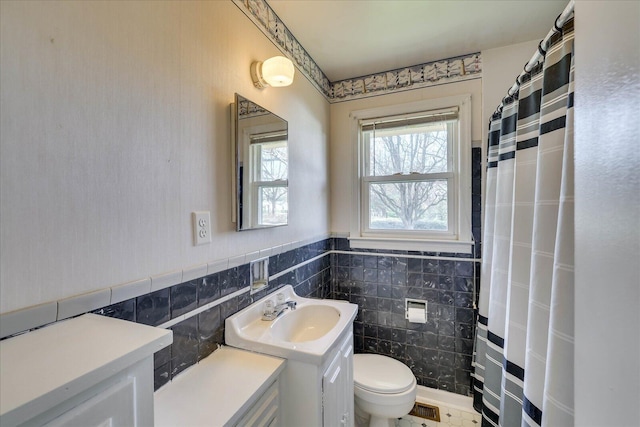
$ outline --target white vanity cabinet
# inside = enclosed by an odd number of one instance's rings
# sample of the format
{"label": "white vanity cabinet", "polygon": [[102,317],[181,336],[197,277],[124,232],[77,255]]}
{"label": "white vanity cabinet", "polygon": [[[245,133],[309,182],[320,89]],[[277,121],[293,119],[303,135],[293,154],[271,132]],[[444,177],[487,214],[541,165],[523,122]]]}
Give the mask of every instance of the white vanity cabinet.
{"label": "white vanity cabinet", "polygon": [[327,353],[326,359],[319,365],[290,358],[282,375],[282,413],[284,426],[343,427],[351,427],[354,423],[353,364],[353,328],[351,324]]}
{"label": "white vanity cabinet", "polygon": [[91,314],[87,314],[18,336],[0,341],[0,425],[4,427],[25,426],[89,426],[154,426],[153,399],[153,353],[172,343],[172,331]]}
{"label": "white vanity cabinet", "polygon": [[[313,427],[350,427],[354,424],[353,363],[353,322],[357,314],[358,306],[345,301],[299,297],[290,284],[276,290],[277,294],[268,295],[225,320],[225,339],[228,345],[286,359],[286,365],[281,376],[281,401],[282,425],[286,427],[308,426]],[[273,320],[264,320],[266,302],[274,298],[287,303]]]}

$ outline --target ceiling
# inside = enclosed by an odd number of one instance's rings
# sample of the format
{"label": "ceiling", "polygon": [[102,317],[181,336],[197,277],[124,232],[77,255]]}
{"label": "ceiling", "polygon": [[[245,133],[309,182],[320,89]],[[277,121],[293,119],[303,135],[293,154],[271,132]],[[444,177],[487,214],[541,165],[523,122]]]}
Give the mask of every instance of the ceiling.
{"label": "ceiling", "polygon": [[419,64],[527,41],[543,39],[552,27],[555,19],[567,5],[568,0],[539,0],[535,1],[433,0],[266,0],[272,8],[331,81],[336,81]]}

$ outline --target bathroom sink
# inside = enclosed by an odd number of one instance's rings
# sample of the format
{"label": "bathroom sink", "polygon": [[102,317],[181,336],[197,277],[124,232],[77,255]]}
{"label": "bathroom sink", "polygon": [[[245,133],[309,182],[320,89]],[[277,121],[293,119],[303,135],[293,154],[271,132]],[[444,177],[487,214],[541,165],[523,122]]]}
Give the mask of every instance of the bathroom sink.
{"label": "bathroom sink", "polygon": [[298,308],[275,320],[271,328],[271,332],[273,336],[284,341],[293,342],[303,342],[317,340],[324,336],[332,330],[338,322],[340,318],[340,312],[333,307],[326,305],[312,304]]}
{"label": "bathroom sink", "polygon": [[[325,358],[329,349],[344,332],[349,330],[357,313],[357,305],[342,301],[335,300],[306,298],[298,296],[290,284],[277,290],[235,314],[225,319],[225,340],[227,345],[248,350],[309,363],[320,364]],[[287,308],[273,320],[262,320],[266,302],[270,300],[275,304],[277,294],[281,294],[286,302],[295,303],[295,309]]]}

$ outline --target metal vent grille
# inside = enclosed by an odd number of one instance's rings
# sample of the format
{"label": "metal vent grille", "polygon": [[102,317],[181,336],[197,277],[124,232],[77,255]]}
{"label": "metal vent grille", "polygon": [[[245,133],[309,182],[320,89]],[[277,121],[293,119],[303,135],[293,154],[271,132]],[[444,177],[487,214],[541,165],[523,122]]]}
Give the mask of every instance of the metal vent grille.
{"label": "metal vent grille", "polygon": [[439,422],[441,421],[439,412],[439,408],[436,406],[423,403],[416,402],[413,408],[409,414],[410,415],[434,421]]}

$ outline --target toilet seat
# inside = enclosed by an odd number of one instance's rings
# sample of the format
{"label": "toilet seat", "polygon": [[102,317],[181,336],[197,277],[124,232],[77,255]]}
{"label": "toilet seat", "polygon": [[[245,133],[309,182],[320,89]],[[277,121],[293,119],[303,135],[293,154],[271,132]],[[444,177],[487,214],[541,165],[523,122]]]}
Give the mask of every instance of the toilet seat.
{"label": "toilet seat", "polygon": [[374,354],[354,354],[354,386],[368,392],[383,394],[396,394],[403,393],[410,389],[415,387],[416,381],[412,371],[404,364],[390,357]]}

